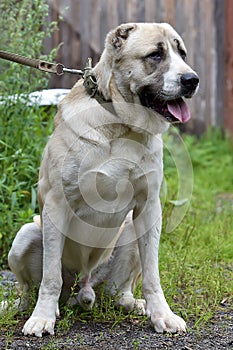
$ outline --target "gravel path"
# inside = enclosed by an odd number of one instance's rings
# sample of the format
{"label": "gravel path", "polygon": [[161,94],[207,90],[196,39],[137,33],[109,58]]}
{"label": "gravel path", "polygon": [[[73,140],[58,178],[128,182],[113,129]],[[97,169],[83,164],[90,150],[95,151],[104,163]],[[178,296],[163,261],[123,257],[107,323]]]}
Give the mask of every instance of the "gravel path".
{"label": "gravel path", "polygon": [[149,324],[142,326],[138,325],[133,322],[127,322],[116,326],[112,328],[110,323],[98,323],[94,324],[90,323],[77,323],[65,334],[61,336],[45,336],[41,339],[23,336],[21,332],[23,320],[17,326],[12,334],[4,334],[4,331],[0,331],[0,349],[16,350],[33,349],[65,349],[72,349],[95,350],[100,349],[105,350],[145,349],[143,350],[155,349],[198,350],[196,349],[208,350],[212,349],[221,350],[233,350],[233,313],[229,314],[229,310],[225,309],[217,315],[209,327],[196,332],[190,330],[186,335],[182,336],[161,335],[155,334]]}
{"label": "gravel path", "polygon": [[21,321],[8,330],[4,329],[0,329],[0,350],[14,350],[39,349],[43,350],[62,349],[66,350],[70,349],[95,350],[99,349],[104,350],[115,350],[136,349],[151,350],[149,349],[163,350],[167,349],[184,350],[196,350],[200,349],[205,350],[233,350],[233,308],[231,303],[224,305],[207,327],[202,328],[198,331],[192,330],[192,322],[188,323],[189,330],[186,335],[160,335],[155,333],[148,322],[142,326],[138,320],[133,320],[122,323],[115,326],[109,323],[94,323],[88,322],[86,323],[76,322],[66,334],[57,331],[57,336],[45,336],[41,338],[23,336],[21,330],[25,319],[17,315],[17,320]]}

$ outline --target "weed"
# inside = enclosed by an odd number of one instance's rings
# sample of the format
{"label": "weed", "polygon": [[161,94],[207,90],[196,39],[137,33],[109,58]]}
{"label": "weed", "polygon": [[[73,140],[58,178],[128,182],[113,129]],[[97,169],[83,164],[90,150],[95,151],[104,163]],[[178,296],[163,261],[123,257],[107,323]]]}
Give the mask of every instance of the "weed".
{"label": "weed", "polygon": [[[192,160],[194,173],[194,185],[190,209],[183,221],[172,233],[163,232],[161,237],[160,256],[161,283],[164,287],[166,296],[172,308],[176,310],[178,302],[180,306],[180,312],[185,319],[195,318],[197,327],[211,318],[218,307],[221,300],[230,293],[232,281],[232,266],[233,254],[232,245],[233,223],[232,210],[230,206],[217,215],[217,207],[216,198],[219,193],[232,191],[232,172],[233,156],[231,140],[226,138],[220,131],[214,131],[198,139],[193,136],[184,136],[185,142]],[[173,196],[173,185],[177,180],[176,170],[169,159],[169,154],[165,159],[165,162],[169,161],[170,166],[167,172],[165,165],[165,176],[167,176],[168,190],[168,198]],[[171,205],[168,200],[164,209],[164,228],[170,213]]]}
{"label": "weed", "polygon": [[[53,50],[47,55],[41,55],[44,50],[44,39],[50,36],[53,31],[57,28],[57,22],[53,22],[49,23],[46,18],[48,11],[48,5],[46,0],[24,0],[20,1],[14,0],[1,0],[0,6],[1,20],[0,24],[1,38],[1,49],[33,58],[39,58],[47,60],[54,58],[57,48]],[[20,65],[16,63],[11,63],[7,61],[1,61],[0,74],[0,94],[5,96],[22,93],[26,93],[45,88],[48,86],[48,74],[44,74],[39,71]],[[18,102],[16,97],[16,103]]]}
{"label": "weed", "polygon": [[135,339],[132,343],[134,349],[139,349],[140,343],[141,342],[137,339]]}
{"label": "weed", "polygon": [[[42,108],[27,105],[27,98],[23,101],[19,98],[19,94],[25,94],[48,86],[48,75],[36,70],[14,63],[1,60],[0,73],[0,116],[1,120],[0,137],[0,210],[1,214],[0,227],[0,264],[6,263],[6,257],[15,234],[22,224],[31,220],[33,215],[37,210],[36,191],[39,165],[43,149],[52,130],[54,109]],[[1,19],[0,23],[1,39],[1,49],[32,57],[40,57],[44,49],[43,45],[44,39],[57,27],[55,22],[48,24],[45,15],[48,11],[47,0],[25,0],[21,1],[11,0],[1,0],[0,5]],[[49,55],[42,57],[48,60],[55,55],[56,50]],[[14,95],[16,99],[7,98]]]}

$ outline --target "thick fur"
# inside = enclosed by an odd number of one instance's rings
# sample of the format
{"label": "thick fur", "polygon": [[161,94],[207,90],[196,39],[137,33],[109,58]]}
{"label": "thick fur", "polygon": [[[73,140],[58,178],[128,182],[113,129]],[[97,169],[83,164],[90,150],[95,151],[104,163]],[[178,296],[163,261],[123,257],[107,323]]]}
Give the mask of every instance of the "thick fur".
{"label": "thick fur", "polygon": [[[163,150],[161,134],[168,129],[169,123],[160,115],[149,109],[142,106],[139,93],[147,86],[157,96],[165,96],[168,100],[182,95],[180,78],[182,74],[194,72],[181,57],[180,51],[185,52],[185,48],[181,38],[168,24],[123,24],[108,34],[104,51],[98,64],[94,67],[93,72],[97,80],[99,91],[106,100],[111,100],[114,107],[114,114],[86,93],[82,79],[78,82],[60,104],[55,120],[55,130],[46,147],[40,169],[39,190],[39,200],[41,215],[41,221],[36,217],[35,222],[24,225],[17,234],[9,254],[9,265],[16,276],[24,293],[29,293],[32,282],[40,285],[37,303],[33,312],[23,329],[24,334],[32,334],[39,336],[46,332],[53,334],[56,317],[59,313],[58,303],[60,295],[66,301],[70,296],[71,288],[77,276],[79,277],[79,292],[76,298],[71,296],[70,303],[78,303],[85,309],[89,309],[93,306],[95,299],[94,285],[106,281],[106,292],[114,295],[119,293],[118,304],[129,310],[135,309],[142,314],[147,314],[157,332],[184,332],[186,327],[183,319],[173,313],[167,303],[160,284],[158,264],[158,251],[161,226],[161,211],[159,195],[163,174],[162,154]],[[133,298],[133,291],[141,273],[143,293],[146,300]],[[150,53],[162,46],[163,60],[150,58]]]}

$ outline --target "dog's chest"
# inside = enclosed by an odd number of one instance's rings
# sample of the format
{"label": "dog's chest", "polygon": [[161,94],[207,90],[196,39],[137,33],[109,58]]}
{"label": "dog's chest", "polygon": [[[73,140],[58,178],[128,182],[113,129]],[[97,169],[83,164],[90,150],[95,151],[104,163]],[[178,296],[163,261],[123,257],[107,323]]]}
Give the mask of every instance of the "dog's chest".
{"label": "dog's chest", "polygon": [[73,162],[73,165],[68,168],[68,173],[64,174],[63,182],[65,193],[69,198],[69,202],[74,200],[79,208],[88,204],[89,207],[94,208],[98,210],[98,206],[109,208],[112,206],[117,210],[124,202],[127,207],[132,208],[135,204],[135,198],[139,192],[143,191],[148,192],[148,186],[152,186],[155,190],[160,187],[162,176],[162,147],[161,140],[157,140],[152,144],[143,144],[140,139],[125,137],[109,140],[87,150],[78,165]]}

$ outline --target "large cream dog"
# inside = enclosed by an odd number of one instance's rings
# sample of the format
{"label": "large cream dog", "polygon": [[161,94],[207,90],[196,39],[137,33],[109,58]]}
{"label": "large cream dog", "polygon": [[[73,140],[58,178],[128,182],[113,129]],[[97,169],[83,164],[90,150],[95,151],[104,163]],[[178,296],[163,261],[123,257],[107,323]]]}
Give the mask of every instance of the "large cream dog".
{"label": "large cream dog", "polygon": [[[114,295],[118,294],[117,304],[124,306],[126,310],[134,310],[147,314],[157,332],[183,332],[186,328],[185,321],[172,312],[167,303],[160,284],[158,264],[158,251],[161,226],[161,211],[159,195],[163,175],[162,154],[162,140],[160,134],[168,129],[170,122],[186,122],[190,117],[189,110],[182,97],[192,97],[198,88],[199,80],[197,75],[186,62],[186,50],[182,40],[169,24],[138,23],[121,25],[108,34],[104,51],[98,64],[93,68],[91,82],[99,89],[85,88],[81,79],[60,104],[55,121],[55,130],[46,147],[40,171],[39,188],[39,201],[41,213],[41,220],[23,226],[18,233],[9,254],[9,265],[16,276],[25,295],[30,292],[30,286],[34,283],[40,285],[37,303],[33,312],[23,329],[24,334],[32,334],[39,336],[47,332],[53,335],[56,317],[59,313],[58,301],[60,297],[73,303],[77,302],[85,309],[91,309],[95,300],[94,286],[106,280],[106,292]],[[141,273],[144,299],[135,299],[132,292]],[[71,288],[78,275],[79,280],[78,287],[78,294],[70,297]],[[21,302],[26,305],[27,296]]]}

